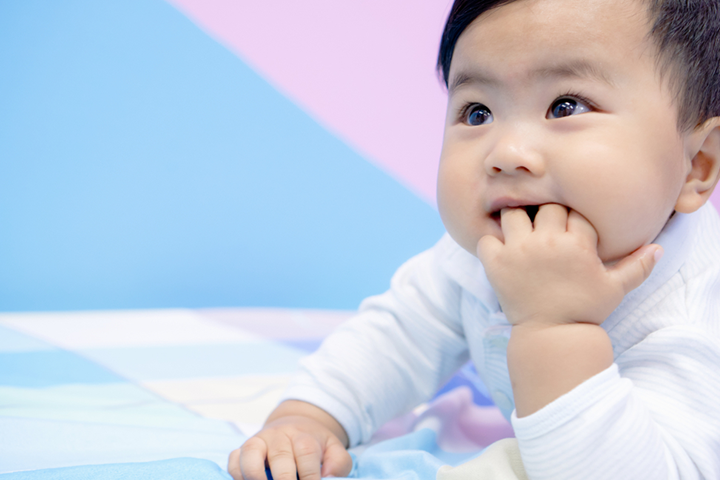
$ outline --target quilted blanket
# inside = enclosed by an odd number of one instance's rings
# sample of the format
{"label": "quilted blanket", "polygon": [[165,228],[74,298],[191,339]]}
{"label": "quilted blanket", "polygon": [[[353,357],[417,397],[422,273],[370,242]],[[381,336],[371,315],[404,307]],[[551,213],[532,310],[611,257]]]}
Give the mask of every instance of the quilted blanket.
{"label": "quilted blanket", "polygon": [[[353,312],[337,311],[270,309],[216,309],[0,314],[0,477],[9,479],[124,478],[230,478],[226,471],[228,453],[257,431],[275,405],[301,357],[315,350],[327,334]],[[512,429],[489,399],[471,364],[466,365],[443,387],[432,401],[383,426],[369,444],[351,449],[354,461],[353,478],[412,478],[433,480],[453,466],[464,464],[481,454],[484,448],[500,439],[512,437]]]}

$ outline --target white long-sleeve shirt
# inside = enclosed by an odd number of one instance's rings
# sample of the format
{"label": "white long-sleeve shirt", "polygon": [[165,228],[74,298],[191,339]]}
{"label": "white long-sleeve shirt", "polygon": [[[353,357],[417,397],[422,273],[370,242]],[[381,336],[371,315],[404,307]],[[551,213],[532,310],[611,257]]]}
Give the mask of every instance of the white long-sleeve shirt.
{"label": "white long-sleeve shirt", "polygon": [[332,414],[346,430],[352,446],[367,441],[380,425],[427,400],[470,356],[502,414],[511,419],[526,470],[530,479],[720,479],[720,218],[710,203],[691,215],[675,214],[655,241],[666,253],[643,285],[628,294],[603,325],[613,344],[615,364],[531,415],[517,419],[506,362],[506,349],[511,329],[488,282],[481,263],[446,235],[431,249],[409,260],[394,275],[389,292],[363,301],[359,314],[330,335],[316,353],[307,358],[283,397],[311,402]]}

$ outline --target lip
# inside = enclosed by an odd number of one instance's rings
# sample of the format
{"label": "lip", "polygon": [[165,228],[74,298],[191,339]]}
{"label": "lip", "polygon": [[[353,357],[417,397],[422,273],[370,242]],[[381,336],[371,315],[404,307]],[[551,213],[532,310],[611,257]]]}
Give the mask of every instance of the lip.
{"label": "lip", "polygon": [[494,199],[486,210],[492,215],[496,215],[504,208],[511,208],[522,207],[530,205],[540,205],[550,203],[546,200],[535,199],[528,197],[509,197],[505,196]]}

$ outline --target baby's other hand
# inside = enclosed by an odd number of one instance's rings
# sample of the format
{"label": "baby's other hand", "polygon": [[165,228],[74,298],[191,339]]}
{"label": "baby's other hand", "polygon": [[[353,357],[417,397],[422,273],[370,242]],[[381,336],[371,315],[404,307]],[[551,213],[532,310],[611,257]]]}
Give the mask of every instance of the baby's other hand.
{"label": "baby's other hand", "polygon": [[263,429],[230,454],[228,466],[228,471],[235,480],[268,480],[265,473],[266,459],[274,480],[296,480],[298,476],[302,480],[318,480],[322,477],[332,476],[341,477],[347,476],[352,468],[352,460],[343,443],[331,430],[317,420],[302,415],[278,417],[268,422]]}
{"label": "baby's other hand", "polygon": [[504,243],[494,236],[486,235],[479,240],[477,248],[478,257],[483,264],[489,280],[510,323],[516,325],[548,326],[580,322],[601,324],[620,303],[625,295],[640,285],[650,274],[662,252],[658,245],[643,246],[611,267],[606,267],[597,254],[597,231],[582,215],[559,204],[540,205],[534,225],[523,208],[504,208],[501,213],[501,226],[504,238]]}

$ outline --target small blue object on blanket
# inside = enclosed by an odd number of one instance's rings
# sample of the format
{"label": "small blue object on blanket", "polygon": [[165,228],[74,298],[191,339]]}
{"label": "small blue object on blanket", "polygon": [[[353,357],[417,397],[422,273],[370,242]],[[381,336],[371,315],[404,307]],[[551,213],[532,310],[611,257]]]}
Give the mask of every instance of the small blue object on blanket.
{"label": "small blue object on blanket", "polygon": [[10,473],[0,475],[0,479],[5,480],[123,480],[129,479],[146,480],[233,480],[230,476],[216,464],[208,460],[189,458],[177,458],[168,460],[138,463],[125,463],[81,466],[47,469]]}
{"label": "small blue object on blanket", "polygon": [[[274,480],[271,472],[270,468],[266,466],[265,471],[267,478],[267,480]],[[296,473],[296,476],[298,480],[299,480],[299,474]]]}

